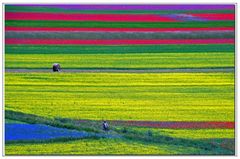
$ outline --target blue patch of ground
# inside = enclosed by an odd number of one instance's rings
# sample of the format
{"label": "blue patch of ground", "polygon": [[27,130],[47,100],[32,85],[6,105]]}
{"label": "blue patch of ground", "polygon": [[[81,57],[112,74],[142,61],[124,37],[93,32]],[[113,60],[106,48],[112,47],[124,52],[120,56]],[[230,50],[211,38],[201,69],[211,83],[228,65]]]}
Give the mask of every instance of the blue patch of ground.
{"label": "blue patch of ground", "polygon": [[71,130],[62,128],[58,128],[50,126],[39,124],[26,124],[12,123],[9,123],[5,124],[5,141],[24,140],[45,140],[57,138],[71,137],[72,138],[80,138],[89,137],[90,135],[89,133],[82,131],[82,132],[74,130]]}
{"label": "blue patch of ground", "polygon": [[15,123],[5,123],[5,141],[13,141],[22,140],[26,141],[33,140],[46,140],[60,138],[83,138],[96,136],[94,137],[114,138],[120,138],[121,136],[115,134],[107,133],[101,133],[95,134],[97,133],[91,133],[83,131],[72,130],[63,128],[59,128],[41,124],[33,124]]}

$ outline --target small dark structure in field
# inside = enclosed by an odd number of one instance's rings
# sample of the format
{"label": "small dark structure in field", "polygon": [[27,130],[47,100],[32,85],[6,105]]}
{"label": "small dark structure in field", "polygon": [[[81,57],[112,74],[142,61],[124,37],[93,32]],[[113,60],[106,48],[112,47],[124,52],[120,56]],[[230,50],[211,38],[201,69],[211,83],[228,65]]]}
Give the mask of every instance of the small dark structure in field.
{"label": "small dark structure in field", "polygon": [[53,66],[53,72],[60,72],[61,68],[60,69],[60,64],[56,63],[54,63]]}

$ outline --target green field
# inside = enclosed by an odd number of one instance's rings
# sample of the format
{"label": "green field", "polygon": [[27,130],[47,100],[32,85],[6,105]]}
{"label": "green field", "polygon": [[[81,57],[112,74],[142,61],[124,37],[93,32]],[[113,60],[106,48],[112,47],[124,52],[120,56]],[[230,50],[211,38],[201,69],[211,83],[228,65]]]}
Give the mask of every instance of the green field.
{"label": "green field", "polygon": [[[132,142],[124,140],[116,139],[101,139],[97,140],[91,139],[82,140],[59,143],[47,143],[43,144],[41,143],[17,144],[11,145],[7,145],[6,148],[7,155],[12,155],[17,154],[28,155],[30,151],[32,155],[40,154],[43,155],[58,155],[62,154],[69,155],[83,154],[96,155],[94,154],[103,155],[108,155],[115,154],[113,155],[123,154],[127,155],[138,154],[146,155],[147,154],[153,155],[182,154],[199,154],[205,152],[195,148],[190,148],[192,147],[187,148],[182,146],[178,146],[163,144],[160,145],[156,144],[151,144],[140,142]],[[58,150],[61,149],[61,151]]]}
{"label": "green field", "polygon": [[[234,42],[236,32],[234,16],[235,10],[233,5],[219,6],[202,6],[180,5],[158,9],[152,6],[133,9],[123,5],[119,10],[107,7],[90,7],[78,9],[73,6],[57,6],[19,5],[5,5],[5,37],[4,64],[5,68],[4,83],[5,151],[6,155],[172,155],[235,155],[235,62],[235,46]],[[76,39],[94,43],[87,45],[67,45],[69,41]],[[60,72],[52,72],[53,63],[59,63],[61,67]],[[148,44],[156,40],[175,44]],[[103,121],[107,121],[110,127],[108,131],[103,128]],[[49,13],[49,18],[41,17],[45,13]],[[72,13],[82,13],[74,16],[67,17]],[[122,45],[122,40],[130,43]],[[32,12],[39,13],[33,15],[27,14]],[[131,19],[138,15],[139,19]],[[52,43],[57,39],[57,44]]]}
{"label": "green field", "polygon": [[5,123],[26,123],[24,122],[18,121],[10,119],[5,119]]}
{"label": "green field", "polygon": [[5,98],[6,110],[12,110],[49,117],[58,117],[78,119],[93,119],[102,120],[103,116],[105,119],[128,120],[185,121],[234,121],[234,73],[144,73],[140,74],[136,73],[56,73],[5,73]]}
{"label": "green field", "polygon": [[6,20],[5,22],[5,26],[26,27],[64,27],[68,28],[72,27],[77,28],[189,28],[197,28],[218,27],[230,27],[234,26],[234,21],[209,21],[206,23],[200,22],[202,21],[180,22],[150,22],[152,23],[144,22],[130,22],[132,23],[126,22],[112,22],[92,21],[55,21],[27,20],[20,20],[22,21],[16,20]]}
{"label": "green field", "polygon": [[48,8],[44,7],[34,7],[34,8],[22,6],[13,6],[7,5],[5,9],[5,11],[10,12],[43,12],[52,13],[50,12],[57,13],[74,13],[101,14],[160,14],[187,13],[200,13],[204,12],[211,13],[234,13],[234,11],[232,10],[89,10],[68,10],[59,8],[49,7]]}
{"label": "green field", "polygon": [[196,139],[201,139],[226,138],[234,138],[234,129],[175,129],[151,128],[151,129],[149,128],[133,127],[132,130],[143,131],[147,132],[147,131],[151,130],[153,134],[153,135],[158,134],[169,136],[177,138]]}
{"label": "green field", "polygon": [[54,54],[52,55],[61,54],[59,55],[66,54],[98,54],[102,53],[107,54],[119,54],[138,53],[136,54],[143,53],[197,53],[221,53],[230,52],[234,53],[235,47],[234,49],[234,45],[228,44],[213,44],[209,45],[201,44],[196,45],[192,44],[187,44],[189,45],[127,45],[119,46],[115,45],[111,46],[112,45],[106,46],[101,45],[99,46],[94,46],[84,45],[80,46],[74,45],[7,45],[5,46],[5,50],[6,54]]}
{"label": "green field", "polygon": [[153,53],[131,54],[63,54],[59,55],[53,54],[6,54],[5,59],[6,57],[5,68],[27,68],[32,69],[37,68],[51,68],[51,65],[56,62],[60,63],[64,68],[115,68],[115,69],[119,68],[132,69],[139,68],[143,69],[152,68],[197,68],[230,67],[234,67],[234,53],[230,52],[224,53],[163,53]]}

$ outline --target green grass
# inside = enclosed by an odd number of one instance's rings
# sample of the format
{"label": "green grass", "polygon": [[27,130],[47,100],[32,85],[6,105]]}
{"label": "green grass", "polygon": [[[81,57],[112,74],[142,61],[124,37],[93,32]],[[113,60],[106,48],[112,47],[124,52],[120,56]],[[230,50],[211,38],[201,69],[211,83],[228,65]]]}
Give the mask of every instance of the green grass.
{"label": "green grass", "polygon": [[194,21],[182,22],[130,22],[132,23],[126,22],[108,22],[88,21],[51,21],[33,20],[35,21],[27,20],[5,20],[5,26],[26,27],[64,27],[69,28],[67,27],[82,28],[197,28],[218,27],[234,27],[235,22],[233,21],[213,21],[201,22],[203,21],[198,22]]}
{"label": "green grass", "polygon": [[153,10],[68,10],[59,8],[47,7],[34,7],[16,6],[6,5],[5,7],[5,11],[8,12],[34,12],[61,13],[76,13],[95,14],[167,14],[186,13],[234,13],[234,10],[155,10],[157,11]]}
{"label": "green grass", "polygon": [[108,54],[114,54],[143,53],[194,53],[192,52],[198,53],[202,53],[207,52],[212,53],[220,52],[218,53],[230,52],[234,52],[235,50],[234,45],[228,44],[213,44],[209,45],[139,45],[107,46],[91,46],[85,45],[81,46],[71,45],[6,45],[5,48],[5,53],[8,54],[62,54],[103,54],[101,53]]}
{"label": "green grass", "polygon": [[159,131],[160,134],[169,136],[173,137],[182,138],[193,139],[214,138],[234,138],[234,129],[200,129],[192,130],[186,129],[180,130],[168,129],[164,129]]}
{"label": "green grass", "polygon": [[5,119],[5,123],[26,123],[21,121],[9,119]]}
{"label": "green grass", "polygon": [[5,106],[6,110],[13,110],[48,117],[57,117],[77,119],[95,119],[100,120],[104,119],[127,120],[146,120],[177,121],[234,121],[234,73],[144,73],[140,74],[134,73],[5,73]]}
{"label": "green grass", "polygon": [[199,149],[195,148],[179,146],[169,145],[164,144],[160,145],[153,144],[151,145],[144,143],[133,141],[129,141],[118,139],[101,139],[97,140],[89,139],[85,139],[81,140],[59,143],[34,144],[12,144],[6,145],[5,150],[6,155],[30,155],[28,154],[35,155],[65,155],[63,154],[70,155],[82,154],[89,155],[104,155],[123,154],[127,155],[127,154],[131,155],[136,154],[145,154],[143,155],[149,154],[153,155],[160,154],[164,155],[171,154],[171,155],[176,154],[196,154],[201,152]]}
{"label": "green grass", "polygon": [[127,129],[133,130],[142,131],[146,133],[149,131],[151,131],[153,135],[160,135],[169,136],[175,138],[195,139],[204,139],[221,138],[227,138],[231,139],[234,138],[234,129],[215,129],[217,128],[211,129],[170,129],[154,128],[150,128],[132,127],[128,127]]}
{"label": "green grass", "polygon": [[50,54],[5,54],[5,68],[27,68],[31,69],[36,68],[51,68],[53,63],[59,62],[63,69],[68,68],[122,68],[129,69],[140,68],[144,69],[151,68],[202,68],[225,67],[234,67],[234,53],[226,52],[228,53],[169,53],[155,53],[133,54],[64,54],[60,55]]}

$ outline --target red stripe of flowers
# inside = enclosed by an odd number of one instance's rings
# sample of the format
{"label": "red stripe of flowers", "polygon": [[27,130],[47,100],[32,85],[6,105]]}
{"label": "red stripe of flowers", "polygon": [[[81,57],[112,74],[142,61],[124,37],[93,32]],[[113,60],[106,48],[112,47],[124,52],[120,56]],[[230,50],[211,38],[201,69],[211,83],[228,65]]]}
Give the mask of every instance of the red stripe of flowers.
{"label": "red stripe of flowers", "polygon": [[128,14],[75,14],[55,13],[37,13],[19,12],[7,12],[5,15],[5,19],[8,20],[52,20],[71,21],[99,21],[112,22],[116,21],[121,22],[175,22],[177,21],[169,17],[159,16],[161,15],[144,14],[140,15]]}
{"label": "red stripe of flowers", "polygon": [[211,129],[215,128],[220,129],[218,128],[225,129],[233,129],[235,125],[235,123],[233,122],[164,122],[158,121],[160,122],[150,121],[111,121],[112,123],[121,124],[125,124],[133,126],[140,126],[147,127],[162,128],[179,129],[195,129],[199,128],[200,129]]}
{"label": "red stripe of flowers", "polygon": [[86,40],[68,39],[6,39],[6,44],[24,44],[43,45],[41,44],[48,45],[60,45],[64,44],[75,45],[124,45],[151,44],[234,44],[234,39],[175,39],[171,39],[143,40],[95,40]]}
{"label": "red stripe of flowers", "polygon": [[218,14],[220,13],[200,13],[198,14],[192,14],[190,15],[202,18],[209,20],[235,20],[235,15],[230,13]]}
{"label": "red stripe of flowers", "polygon": [[234,31],[234,27],[229,27],[203,28],[58,28],[36,27],[13,27],[9,26],[5,28],[5,31],[50,31],[90,31],[94,31],[99,32],[97,31],[112,32],[119,32],[123,31],[128,32],[158,32],[177,31]]}

